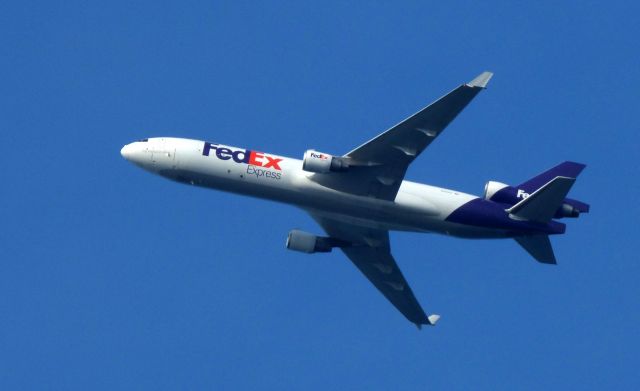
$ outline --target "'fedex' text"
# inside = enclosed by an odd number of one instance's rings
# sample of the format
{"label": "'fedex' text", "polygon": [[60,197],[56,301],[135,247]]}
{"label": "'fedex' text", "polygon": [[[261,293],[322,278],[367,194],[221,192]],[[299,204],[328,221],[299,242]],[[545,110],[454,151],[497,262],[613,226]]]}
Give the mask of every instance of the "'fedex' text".
{"label": "'fedex' text", "polygon": [[233,159],[234,162],[238,163],[242,163],[254,166],[273,169],[276,170],[281,171],[279,164],[283,159],[270,156],[260,152],[248,150],[234,150],[224,147],[220,147],[216,144],[205,142],[202,154],[205,156],[210,156],[211,151],[215,151],[215,156],[221,160],[228,160]]}

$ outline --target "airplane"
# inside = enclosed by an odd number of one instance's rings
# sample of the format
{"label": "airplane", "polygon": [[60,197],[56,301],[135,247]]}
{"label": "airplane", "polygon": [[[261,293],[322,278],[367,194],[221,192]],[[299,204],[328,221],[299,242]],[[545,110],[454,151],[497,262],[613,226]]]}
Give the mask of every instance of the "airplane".
{"label": "airplane", "polygon": [[486,87],[493,74],[485,71],[471,81],[458,87],[408,118],[342,156],[307,149],[301,160],[212,142],[170,137],[147,138],[125,145],[120,154],[127,160],[148,171],[177,182],[271,200],[296,206],[306,211],[327,234],[322,236],[295,229],[288,232],[285,248],[305,253],[320,253],[339,248],[385,297],[411,322],[420,328],[424,325],[435,325],[440,316],[436,314],[426,315],[391,253],[389,231],[404,231],[441,234],[464,238],[512,238],[537,261],[548,264],[557,262],[548,236],[565,233],[565,225],[556,220],[564,218],[574,218],[589,211],[589,204],[566,197],[585,164],[566,161],[516,186],[494,181],[487,182],[481,197],[457,191],[404,180],[407,168],[443,131],[477,94]]}

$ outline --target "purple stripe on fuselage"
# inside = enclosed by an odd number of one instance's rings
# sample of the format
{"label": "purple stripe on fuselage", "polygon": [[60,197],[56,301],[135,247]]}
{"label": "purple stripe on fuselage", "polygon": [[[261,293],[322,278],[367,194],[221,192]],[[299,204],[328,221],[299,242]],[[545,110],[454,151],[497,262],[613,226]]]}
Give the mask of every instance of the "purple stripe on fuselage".
{"label": "purple stripe on fuselage", "polygon": [[521,200],[518,196],[518,190],[512,186],[508,186],[494,193],[490,199],[495,202],[504,204],[513,205]]}
{"label": "purple stripe on fuselage", "polygon": [[476,198],[453,211],[445,220],[448,221],[461,224],[494,229],[498,229],[507,231],[514,236],[526,234],[535,234],[539,233],[550,234],[561,234],[565,232],[565,224],[554,221],[547,223],[540,223],[528,221],[522,221],[511,219],[505,210],[511,205],[502,204],[480,198]]}

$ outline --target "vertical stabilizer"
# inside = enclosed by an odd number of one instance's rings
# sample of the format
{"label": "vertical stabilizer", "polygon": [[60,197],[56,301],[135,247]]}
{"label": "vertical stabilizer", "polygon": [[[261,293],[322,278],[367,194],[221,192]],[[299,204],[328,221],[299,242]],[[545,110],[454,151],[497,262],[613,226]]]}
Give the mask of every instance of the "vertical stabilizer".
{"label": "vertical stabilizer", "polygon": [[577,178],[578,176],[587,165],[570,161],[566,161],[544,172],[515,187],[521,189],[530,194],[537,190],[544,185],[553,179],[559,176],[571,178]]}

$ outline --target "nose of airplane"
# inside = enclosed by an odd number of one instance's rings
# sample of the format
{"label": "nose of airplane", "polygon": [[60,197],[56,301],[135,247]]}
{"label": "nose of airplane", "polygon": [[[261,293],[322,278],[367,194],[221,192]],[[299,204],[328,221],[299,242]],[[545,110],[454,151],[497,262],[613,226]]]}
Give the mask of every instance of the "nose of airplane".
{"label": "nose of airplane", "polygon": [[155,161],[153,161],[152,156],[153,154],[152,149],[147,139],[126,144],[122,147],[120,152],[123,158],[132,163],[136,165],[146,169],[150,169],[155,166]]}
{"label": "nose of airplane", "polygon": [[131,155],[132,151],[131,152],[132,146],[131,144],[126,144],[128,145],[123,146],[120,152],[121,152],[122,157],[126,159],[126,160],[130,160]]}
{"label": "nose of airplane", "polygon": [[120,152],[123,158],[133,163],[138,165],[145,164],[147,160],[148,156],[145,152],[144,146],[139,142],[134,142],[123,146]]}

